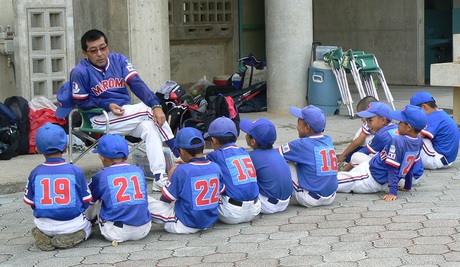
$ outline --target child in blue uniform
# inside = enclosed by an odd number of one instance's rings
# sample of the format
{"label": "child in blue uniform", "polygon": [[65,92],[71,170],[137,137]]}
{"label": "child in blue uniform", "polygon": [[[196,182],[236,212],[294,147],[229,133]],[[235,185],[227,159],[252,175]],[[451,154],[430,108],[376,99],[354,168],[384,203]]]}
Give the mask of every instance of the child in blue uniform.
{"label": "child in blue uniform", "polygon": [[[350,162],[352,155],[359,150],[364,147],[373,139],[374,135],[368,125],[367,126],[366,118],[360,117],[363,124],[358,130],[355,134],[353,140],[341,154],[337,157],[339,164],[339,171],[341,165],[344,166],[342,170],[347,171],[351,170],[354,167],[348,162]],[[372,96],[366,96],[359,101],[357,105],[357,112],[365,111],[371,102],[379,102],[376,98]],[[348,163],[343,165],[340,163]]]}
{"label": "child in blue uniform", "polygon": [[426,128],[422,129],[420,133],[424,144],[421,153],[421,160],[420,164],[423,164],[423,167],[427,169],[437,169],[449,167],[456,159],[459,147],[459,132],[458,127],[454,120],[443,110],[437,107],[436,102],[432,95],[427,92],[418,92],[413,95],[410,100],[410,104],[421,107],[425,112],[427,116],[427,124]]}
{"label": "child in blue uniform", "polygon": [[154,223],[164,224],[166,232],[184,234],[194,233],[208,228],[212,226],[218,218],[218,209],[220,193],[225,190],[222,181],[222,173],[219,166],[205,158],[203,153],[204,147],[204,141],[201,132],[194,128],[190,127],[185,127],[177,133],[174,147],[178,149],[181,160],[186,164],[180,164],[170,170],[170,176],[169,181],[162,190],[162,197],[158,200],[150,197],[149,202],[149,207]]}
{"label": "child in blue uniform", "polygon": [[142,170],[138,166],[132,165],[126,162],[129,152],[127,141],[122,136],[115,134],[107,134],[100,138],[97,148],[93,150],[93,153],[98,153],[104,168],[95,174],[90,181],[89,186],[93,195],[92,205],[87,209],[87,214],[90,219],[98,218],[99,225],[101,233],[107,240],[112,241],[121,242],[131,240],[139,240],[145,237],[149,232],[151,228],[151,216],[148,209],[148,201],[147,184]]}
{"label": "child in blue uniform", "polygon": [[372,157],[379,153],[391,140],[397,133],[397,125],[391,122],[390,109],[388,105],[382,102],[371,102],[368,106],[366,110],[357,113],[357,115],[361,117],[366,119],[367,124],[371,132],[374,136],[372,140],[364,147],[357,151],[351,158],[351,163],[354,167],[365,161],[369,161]]}
{"label": "child in blue uniform", "polygon": [[45,163],[38,166],[30,173],[24,194],[24,202],[32,207],[35,219],[34,220],[36,227],[32,229],[32,233],[36,241],[37,245],[41,250],[48,251],[58,248],[69,248],[87,239],[91,233],[91,223],[82,213],[87,209],[92,198],[84,173],[79,167],[67,163],[62,157],[62,153],[67,149],[67,136],[62,127],[47,122],[37,130],[36,137],[36,146],[38,151],[43,154],[46,160]]}
{"label": "child in blue uniform", "polygon": [[405,181],[404,187],[400,190],[410,190],[412,186],[413,167],[414,163],[420,159],[420,150],[422,146],[422,141],[418,134],[426,125],[426,115],[420,107],[408,105],[401,111],[390,111],[390,116],[399,121],[398,127],[399,135],[394,136],[392,140],[388,143],[382,151],[368,162],[363,162],[349,172],[338,172],[338,178],[339,184],[337,192],[371,193],[383,191],[387,185],[389,188],[389,193],[384,196],[384,200],[391,201],[397,199],[398,181],[404,177]]}
{"label": "child in blue uniform", "polygon": [[221,197],[221,202],[219,206],[219,220],[228,224],[234,224],[252,221],[260,212],[261,208],[261,204],[258,197],[259,193],[259,188],[257,181],[256,169],[247,151],[243,148],[238,147],[235,143],[238,135],[235,123],[227,117],[221,117],[214,120],[210,125],[207,133],[211,138],[211,144],[214,151],[208,154],[207,158],[220,166],[223,174],[223,181],[227,190]]}
{"label": "child in blue uniform", "polygon": [[278,148],[279,151],[282,155],[290,164],[292,179],[294,187],[294,197],[300,205],[308,207],[327,205],[331,204],[335,200],[337,185],[337,178],[338,164],[335,151],[332,140],[329,136],[323,134],[326,123],[326,119],[322,110],[312,105],[309,105],[302,109],[290,106],[290,113],[297,118],[297,128],[300,139],[294,140]]}
{"label": "child in blue uniform", "polygon": [[249,154],[256,170],[257,178],[257,182],[259,186],[259,197],[261,204],[261,213],[269,214],[284,211],[288,206],[293,189],[291,175],[289,167],[284,158],[279,154],[277,150],[273,148],[273,144],[276,140],[276,128],[268,119],[260,118],[253,122],[243,118],[240,123],[240,129],[247,133],[246,138],[247,145],[253,149]]}

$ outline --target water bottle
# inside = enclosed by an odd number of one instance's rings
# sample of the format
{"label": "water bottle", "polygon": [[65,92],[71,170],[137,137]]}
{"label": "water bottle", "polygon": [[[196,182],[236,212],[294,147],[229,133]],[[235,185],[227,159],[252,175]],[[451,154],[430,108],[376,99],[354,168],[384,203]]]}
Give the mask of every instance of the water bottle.
{"label": "water bottle", "polygon": [[233,74],[231,78],[232,86],[233,86],[237,89],[240,89],[241,82],[241,78],[242,78],[238,73],[234,73],[236,74]]}

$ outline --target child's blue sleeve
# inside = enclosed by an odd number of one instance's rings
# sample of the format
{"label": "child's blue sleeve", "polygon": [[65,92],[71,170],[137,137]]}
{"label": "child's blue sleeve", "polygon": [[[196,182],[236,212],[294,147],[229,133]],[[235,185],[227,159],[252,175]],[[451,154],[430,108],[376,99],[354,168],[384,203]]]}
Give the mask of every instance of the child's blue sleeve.
{"label": "child's blue sleeve", "polygon": [[404,189],[409,190],[411,190],[412,185],[413,173],[414,167],[412,167],[405,177],[405,182]]}
{"label": "child's blue sleeve", "polygon": [[397,168],[391,165],[387,165],[388,169],[388,179],[389,193],[393,195],[397,195],[398,189],[398,183],[400,179],[399,176],[399,168]]}

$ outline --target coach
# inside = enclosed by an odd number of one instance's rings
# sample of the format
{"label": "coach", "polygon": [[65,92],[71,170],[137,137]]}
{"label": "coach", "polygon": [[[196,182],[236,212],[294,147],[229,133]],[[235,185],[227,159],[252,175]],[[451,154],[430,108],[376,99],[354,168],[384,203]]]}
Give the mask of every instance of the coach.
{"label": "coach", "polygon": [[[156,96],[139,76],[135,68],[125,56],[121,54],[109,52],[109,43],[105,34],[101,31],[93,29],[86,32],[81,39],[81,45],[84,58],[72,71],[70,75],[70,81],[72,85],[72,96],[79,108],[85,110],[93,108],[102,108],[109,113],[110,132],[122,135],[129,135],[140,138],[145,141],[147,156],[149,160],[150,168],[155,177],[154,188],[158,190],[163,184],[159,179],[165,171],[166,166],[162,146],[163,141],[172,148],[174,144],[174,136],[168,124],[165,120],[165,115]],[[104,129],[106,122],[104,115],[90,114],[93,129]],[[131,104],[127,84],[131,90],[142,102],[135,104]]]}

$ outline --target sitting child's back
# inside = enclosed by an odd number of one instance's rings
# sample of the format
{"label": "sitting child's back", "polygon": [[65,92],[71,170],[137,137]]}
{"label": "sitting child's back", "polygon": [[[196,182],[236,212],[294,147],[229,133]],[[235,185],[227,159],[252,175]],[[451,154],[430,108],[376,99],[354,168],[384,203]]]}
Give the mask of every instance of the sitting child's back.
{"label": "sitting child's back", "polygon": [[247,133],[246,138],[247,145],[254,149],[249,153],[256,169],[258,183],[260,191],[259,197],[262,205],[261,213],[272,213],[284,211],[288,206],[293,189],[290,169],[286,161],[277,150],[273,148],[273,144],[276,140],[276,128],[268,119],[260,118],[253,122],[243,118],[240,123],[240,129]]}
{"label": "sitting child's back", "polygon": [[333,143],[331,137],[323,134],[326,123],[326,119],[322,110],[310,104],[302,109],[294,107],[290,107],[290,113],[297,118],[297,128],[300,138],[283,145],[279,150],[287,161],[295,163],[296,164],[290,164],[292,177],[294,185],[294,196],[299,204],[309,207],[315,206],[328,205],[334,201],[337,187],[337,180],[338,164]]}
{"label": "sitting child's back", "polygon": [[259,187],[257,183],[257,179],[256,170],[250,157],[247,151],[243,148],[238,147],[235,143],[237,136],[236,126],[233,121],[226,117],[219,117],[211,123],[208,131],[214,151],[208,154],[207,158],[220,166],[223,174],[223,181],[226,188],[225,192],[221,197],[222,202],[219,206],[219,218],[223,223],[234,224],[251,221],[254,217],[260,213],[261,205],[258,198],[259,192]]}
{"label": "sitting child's back", "polygon": [[93,202],[87,213],[90,218],[98,218],[101,233],[107,240],[121,242],[129,240],[138,240],[143,238],[149,233],[151,226],[151,217],[148,207],[148,200],[147,185],[144,174],[141,168],[126,162],[129,152],[128,146],[126,141],[122,136],[115,134],[107,134],[100,138],[97,148],[92,153],[98,153],[104,168],[95,174],[90,181],[89,186],[93,194]]}

